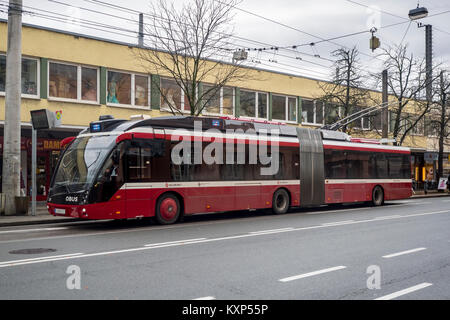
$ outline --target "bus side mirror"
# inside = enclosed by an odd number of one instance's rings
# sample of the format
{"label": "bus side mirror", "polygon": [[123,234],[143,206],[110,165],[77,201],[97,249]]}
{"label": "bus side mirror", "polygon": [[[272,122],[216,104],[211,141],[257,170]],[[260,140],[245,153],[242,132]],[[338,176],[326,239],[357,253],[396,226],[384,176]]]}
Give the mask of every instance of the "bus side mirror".
{"label": "bus side mirror", "polygon": [[118,165],[120,162],[120,150],[117,149],[113,151],[112,158],[113,163]]}

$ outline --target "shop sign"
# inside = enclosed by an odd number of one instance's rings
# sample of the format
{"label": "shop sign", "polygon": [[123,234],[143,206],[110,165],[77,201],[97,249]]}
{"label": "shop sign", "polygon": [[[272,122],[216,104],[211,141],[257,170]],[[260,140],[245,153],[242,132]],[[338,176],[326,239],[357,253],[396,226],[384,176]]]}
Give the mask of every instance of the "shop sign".
{"label": "shop sign", "polygon": [[446,188],[447,178],[440,178],[438,186],[438,190],[445,190]]}
{"label": "shop sign", "polygon": [[46,150],[56,150],[60,149],[60,141],[56,140],[44,140],[43,143],[43,149]]}

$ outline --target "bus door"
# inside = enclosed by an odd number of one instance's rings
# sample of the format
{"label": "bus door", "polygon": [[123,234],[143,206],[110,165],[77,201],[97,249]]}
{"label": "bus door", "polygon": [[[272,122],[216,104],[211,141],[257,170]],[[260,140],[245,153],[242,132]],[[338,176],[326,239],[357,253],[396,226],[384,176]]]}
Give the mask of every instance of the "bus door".
{"label": "bus door", "polygon": [[300,206],[317,206],[325,203],[325,192],[324,169],[324,156],[321,132],[318,130],[313,130],[305,128],[297,128],[297,134],[299,139],[300,149]]}
{"label": "bus door", "polygon": [[156,198],[161,191],[159,185],[164,181],[169,181],[170,176],[169,165],[170,153],[166,150],[168,142],[163,139],[134,139],[127,142],[124,158],[124,169],[126,180],[126,206],[127,218],[142,217],[146,217],[152,214],[154,205]]}

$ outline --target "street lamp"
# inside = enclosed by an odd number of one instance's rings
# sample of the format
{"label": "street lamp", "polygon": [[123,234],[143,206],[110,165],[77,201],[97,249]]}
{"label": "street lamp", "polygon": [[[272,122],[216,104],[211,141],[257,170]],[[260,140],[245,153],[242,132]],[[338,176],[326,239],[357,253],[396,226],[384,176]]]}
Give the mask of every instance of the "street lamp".
{"label": "street lamp", "polygon": [[411,20],[416,20],[424,18],[428,16],[428,10],[424,7],[419,7],[419,4],[416,9],[412,9],[410,10],[408,15]]}

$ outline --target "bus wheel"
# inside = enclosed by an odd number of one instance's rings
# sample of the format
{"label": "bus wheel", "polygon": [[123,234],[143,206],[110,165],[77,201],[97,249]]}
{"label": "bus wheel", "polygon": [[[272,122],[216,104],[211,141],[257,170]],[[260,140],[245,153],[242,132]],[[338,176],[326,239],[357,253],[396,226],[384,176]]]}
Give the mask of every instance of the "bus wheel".
{"label": "bus wheel", "polygon": [[384,194],[383,190],[380,186],[376,186],[373,190],[372,195],[372,204],[375,206],[379,206],[383,205],[384,201]]}
{"label": "bus wheel", "polygon": [[290,198],[288,192],[284,189],[279,189],[273,194],[272,209],[273,213],[278,214],[283,214],[287,212],[289,208]]}
{"label": "bus wheel", "polygon": [[181,209],[180,203],[178,199],[175,195],[171,194],[165,194],[159,198],[157,202],[155,215],[156,219],[159,224],[171,224],[177,221],[180,215]]}

